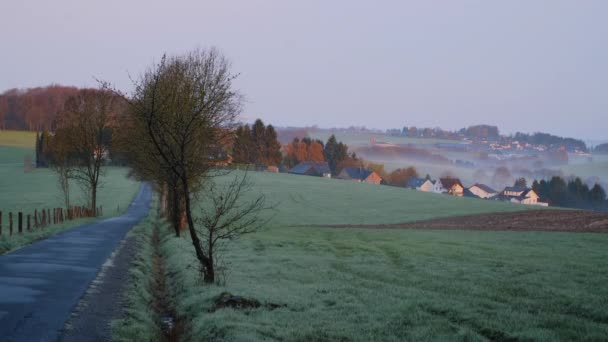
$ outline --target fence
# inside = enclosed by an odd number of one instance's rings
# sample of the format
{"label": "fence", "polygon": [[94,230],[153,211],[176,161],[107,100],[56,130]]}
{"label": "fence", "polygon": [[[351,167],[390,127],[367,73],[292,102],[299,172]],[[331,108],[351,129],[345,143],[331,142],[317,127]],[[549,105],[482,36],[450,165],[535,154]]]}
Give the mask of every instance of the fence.
{"label": "fence", "polygon": [[100,206],[94,210],[83,206],[72,206],[67,209],[59,208],[35,210],[33,214],[27,214],[24,216],[23,212],[19,212],[15,213],[17,218],[16,227],[14,226],[15,216],[13,212],[8,213],[7,226],[3,220],[3,212],[0,210],[0,235],[6,235],[6,228],[8,228],[8,235],[12,236],[15,229],[18,234],[22,234],[25,227],[26,233],[35,229],[43,229],[51,225],[60,224],[68,220],[73,220],[81,218],[101,216],[103,213],[103,208]]}

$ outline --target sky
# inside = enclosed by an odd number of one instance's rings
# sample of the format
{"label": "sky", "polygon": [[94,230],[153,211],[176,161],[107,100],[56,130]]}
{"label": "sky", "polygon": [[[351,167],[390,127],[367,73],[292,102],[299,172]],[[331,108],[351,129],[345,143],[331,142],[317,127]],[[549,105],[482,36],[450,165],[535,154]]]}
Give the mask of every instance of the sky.
{"label": "sky", "polygon": [[261,119],[276,126],[296,126],[345,127],[353,125],[384,129],[411,126],[456,129],[479,123],[497,125],[503,133],[540,131],[586,139],[608,139],[608,0],[515,0],[505,1],[469,0],[421,1],[255,0],[190,1],[114,0],[95,1],[65,0],[2,0],[0,7],[0,91],[55,84],[95,87],[97,79],[103,79],[128,92],[134,78],[164,54],[180,54],[196,48],[216,47],[231,60],[233,71],[240,74],[235,84],[246,97],[242,120]]}

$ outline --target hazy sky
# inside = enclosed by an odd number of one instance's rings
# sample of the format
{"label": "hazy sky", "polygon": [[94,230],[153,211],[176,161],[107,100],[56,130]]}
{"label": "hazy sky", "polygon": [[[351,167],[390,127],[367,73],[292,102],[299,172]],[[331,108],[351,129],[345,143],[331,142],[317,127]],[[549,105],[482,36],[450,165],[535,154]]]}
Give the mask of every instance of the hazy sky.
{"label": "hazy sky", "polygon": [[608,139],[608,0],[443,1],[311,1],[199,0],[185,1],[115,0],[93,1],[71,0],[2,0],[0,4],[0,91],[16,87],[30,87],[56,83],[80,86],[95,85],[94,77],[110,81],[127,92],[130,88],[129,74],[135,76],[165,53],[180,53],[198,47],[216,46],[233,61],[234,70],[242,73],[236,84],[247,98],[244,115],[247,119],[261,118],[276,125],[318,125],[322,127],[360,125],[376,128],[401,127],[405,125],[440,127],[454,129],[477,123],[496,124],[504,132],[541,130],[556,134],[586,138]]}

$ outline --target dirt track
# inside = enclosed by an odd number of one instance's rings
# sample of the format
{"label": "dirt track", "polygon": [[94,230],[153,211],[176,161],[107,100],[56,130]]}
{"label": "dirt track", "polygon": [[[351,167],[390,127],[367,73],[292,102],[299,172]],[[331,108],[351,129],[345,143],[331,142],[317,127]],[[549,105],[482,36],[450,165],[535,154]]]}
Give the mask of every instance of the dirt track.
{"label": "dirt track", "polygon": [[608,233],[608,213],[577,210],[534,210],[529,211],[461,216],[415,222],[392,224],[368,225],[331,225],[327,227],[340,228],[399,229],[453,229],[476,230],[501,230],[524,231],[551,231],[574,232],[589,232]]}

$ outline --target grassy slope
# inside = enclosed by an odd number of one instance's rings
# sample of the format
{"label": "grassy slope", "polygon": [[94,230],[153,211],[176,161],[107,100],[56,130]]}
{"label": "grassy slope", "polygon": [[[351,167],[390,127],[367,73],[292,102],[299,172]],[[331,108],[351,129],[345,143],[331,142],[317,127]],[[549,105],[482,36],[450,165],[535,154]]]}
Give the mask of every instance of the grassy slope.
{"label": "grassy slope", "polygon": [[[49,169],[37,169],[28,173],[24,172],[23,162],[25,155],[33,155],[33,150],[29,148],[24,148],[0,146],[0,209],[3,213],[3,233],[0,239],[0,254],[9,250],[63,230],[72,226],[83,223],[83,220],[73,221],[44,230],[12,237],[7,237],[8,225],[8,212],[14,212],[23,211],[24,215],[33,213],[34,209],[63,207],[63,201],[57,183],[56,175]],[[104,207],[104,218],[125,211],[139,187],[139,183],[126,178],[126,169],[120,168],[108,168],[102,181],[103,185],[98,194],[98,204]],[[77,186],[72,185],[71,198],[73,204],[82,204],[87,203]],[[16,231],[16,217],[14,230]]]}
{"label": "grassy slope", "polygon": [[[167,229],[163,242],[164,254],[169,255],[168,269],[175,270],[171,288],[179,289],[176,299],[179,311],[191,317],[194,340],[222,339],[229,340],[376,340],[467,339],[478,340],[514,337],[542,340],[602,339],[608,332],[608,264],[604,263],[608,255],[608,235],[561,233],[335,229],[299,227],[293,225],[329,223],[391,222],[476,211],[513,210],[515,206],[410,192],[402,189],[369,186],[339,181],[283,175],[255,174],[256,189],[267,194],[279,203],[277,216],[264,231],[234,242],[226,251],[225,260],[229,263],[225,286],[203,287],[197,277],[196,264],[188,238],[175,239]],[[224,291],[288,306],[271,311],[264,309],[241,311],[226,309],[208,313],[214,297]]]}
{"label": "grassy slope", "polygon": [[467,198],[456,198],[444,195],[420,192],[401,188],[360,183],[342,180],[281,174],[250,173],[251,180],[255,185],[257,190],[267,195],[269,201],[277,205],[273,226],[280,227],[299,225],[383,223],[393,223],[422,220],[432,218],[482,213],[526,210],[532,207],[513,204]]}

